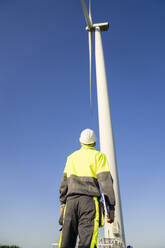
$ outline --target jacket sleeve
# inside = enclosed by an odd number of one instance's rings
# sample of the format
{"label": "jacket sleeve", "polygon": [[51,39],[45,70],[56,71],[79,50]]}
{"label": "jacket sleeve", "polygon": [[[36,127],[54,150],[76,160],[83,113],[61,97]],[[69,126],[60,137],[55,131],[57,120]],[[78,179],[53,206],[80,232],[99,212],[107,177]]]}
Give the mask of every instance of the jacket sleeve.
{"label": "jacket sleeve", "polygon": [[110,171],[108,162],[106,157],[105,154],[101,153],[100,154],[98,158],[97,167],[97,173],[96,171],[98,182],[100,186],[105,199],[106,204],[110,207],[109,208],[114,210],[115,204],[115,196],[113,186],[113,180]]}
{"label": "jacket sleeve", "polygon": [[68,189],[67,174],[67,162],[66,164],[63,175],[60,187],[60,201],[61,205],[67,204],[66,203],[66,198]]}

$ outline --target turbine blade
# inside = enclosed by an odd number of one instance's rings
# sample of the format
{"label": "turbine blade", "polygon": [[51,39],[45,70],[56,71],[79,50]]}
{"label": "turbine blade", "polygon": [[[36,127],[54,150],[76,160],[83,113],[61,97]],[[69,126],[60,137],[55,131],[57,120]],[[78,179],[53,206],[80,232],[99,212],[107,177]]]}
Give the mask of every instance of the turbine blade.
{"label": "turbine blade", "polygon": [[91,31],[88,32],[89,44],[89,73],[90,87],[90,106],[92,110],[92,81],[91,83],[92,79],[92,50],[93,44],[92,46],[93,40],[93,32]]}
{"label": "turbine blade", "polygon": [[92,24],[93,22],[92,21],[91,8],[91,0],[89,0],[89,18],[91,22]]}
{"label": "turbine blade", "polygon": [[84,0],[81,0],[81,2],[84,14],[86,22],[88,27],[91,28],[92,27],[92,23],[88,14],[88,13]]}

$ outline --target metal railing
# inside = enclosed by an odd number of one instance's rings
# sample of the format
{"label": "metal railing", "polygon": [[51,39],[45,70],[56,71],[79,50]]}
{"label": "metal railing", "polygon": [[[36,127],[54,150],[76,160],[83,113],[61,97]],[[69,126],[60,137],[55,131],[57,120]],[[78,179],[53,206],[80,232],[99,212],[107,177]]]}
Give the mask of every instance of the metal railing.
{"label": "metal railing", "polygon": [[125,248],[125,246],[121,240],[114,239],[108,238],[100,238],[99,240],[98,238],[98,243],[97,248]]}

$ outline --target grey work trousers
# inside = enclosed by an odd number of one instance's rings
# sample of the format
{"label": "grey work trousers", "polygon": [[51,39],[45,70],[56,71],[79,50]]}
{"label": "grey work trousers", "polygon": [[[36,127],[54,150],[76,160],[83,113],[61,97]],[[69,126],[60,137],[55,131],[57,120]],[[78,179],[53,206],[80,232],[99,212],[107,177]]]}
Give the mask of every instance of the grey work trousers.
{"label": "grey work trousers", "polygon": [[99,218],[98,201],[96,197],[91,197],[83,195],[82,195],[80,196],[79,196],[67,199],[66,207],[64,216],[64,220],[60,237],[59,244],[59,248],[75,248],[77,239],[78,236],[79,238],[78,247],[81,248],[97,248],[98,226],[99,228]]}

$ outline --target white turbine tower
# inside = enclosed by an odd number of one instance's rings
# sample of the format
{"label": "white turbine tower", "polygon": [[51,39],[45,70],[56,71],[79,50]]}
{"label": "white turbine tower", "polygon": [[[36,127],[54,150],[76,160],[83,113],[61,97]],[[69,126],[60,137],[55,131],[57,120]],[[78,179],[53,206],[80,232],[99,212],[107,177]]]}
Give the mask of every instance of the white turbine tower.
{"label": "white turbine tower", "polygon": [[103,248],[105,244],[109,244],[109,247],[118,248],[126,248],[124,230],[121,203],[118,175],[117,168],[114,143],[111,117],[109,97],[108,93],[108,89],[104,56],[102,43],[101,32],[103,31],[107,31],[109,27],[109,23],[103,23],[93,24],[91,14],[91,0],[89,0],[89,15],[84,0],[81,0],[81,2],[87,25],[87,29],[89,36],[89,54],[90,76],[90,103],[91,101],[91,71],[92,65],[91,67],[92,55],[92,35],[95,31],[95,55],[96,71],[97,87],[98,109],[99,126],[100,146],[100,150],[105,153],[108,159],[112,176],[114,181],[114,189],[116,198],[115,217],[115,221],[113,224],[105,223],[104,231],[105,239],[100,240],[99,248],[104,242]]}

